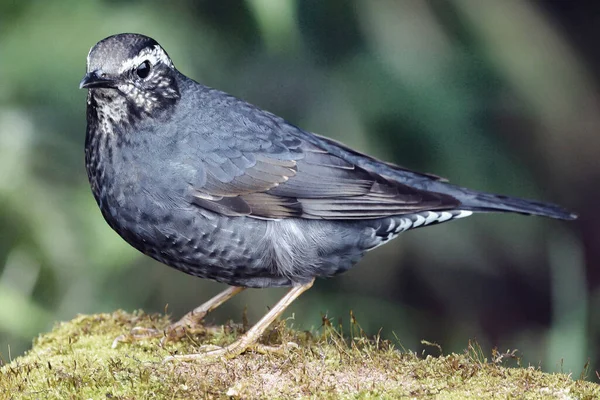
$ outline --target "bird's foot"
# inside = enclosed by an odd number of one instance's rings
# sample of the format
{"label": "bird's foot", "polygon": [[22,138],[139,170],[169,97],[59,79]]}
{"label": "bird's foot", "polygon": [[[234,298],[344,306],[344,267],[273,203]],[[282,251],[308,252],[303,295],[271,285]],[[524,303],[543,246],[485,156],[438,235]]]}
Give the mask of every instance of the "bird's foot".
{"label": "bird's foot", "polygon": [[165,359],[166,362],[178,360],[181,361],[193,361],[217,357],[234,358],[248,350],[252,350],[259,353],[266,354],[285,354],[285,350],[293,347],[298,348],[298,345],[294,343],[288,343],[278,346],[268,346],[257,343],[260,338],[268,327],[274,322],[291,303],[296,298],[302,293],[310,288],[314,281],[314,279],[303,285],[294,287],[258,322],[248,331],[235,342],[225,347],[212,346],[205,346],[201,347],[202,352],[195,354],[170,356]]}
{"label": "bird's foot", "polygon": [[159,338],[161,347],[168,343],[170,341],[177,341],[185,337],[188,337],[192,335],[204,334],[211,330],[200,323],[192,323],[192,321],[182,319],[179,321],[172,324],[163,330],[153,328],[135,327],[127,334],[121,335],[114,339],[111,347],[114,349],[121,343],[130,343],[138,341]]}
{"label": "bird's foot", "polygon": [[211,359],[222,357],[227,358],[234,358],[242,354],[247,351],[251,351],[262,354],[272,354],[280,356],[285,355],[287,350],[294,348],[295,349],[299,348],[298,344],[293,342],[289,342],[276,346],[265,345],[260,343],[246,344],[243,338],[225,347],[222,347],[214,345],[204,345],[200,347],[199,352],[194,354],[178,355],[169,356],[164,359],[164,362],[179,361],[195,361]]}
{"label": "bird's foot", "polygon": [[202,334],[208,332],[211,328],[204,327],[202,321],[207,314],[237,294],[245,289],[241,287],[229,287],[200,306],[188,313],[178,321],[172,324],[164,330],[160,330],[152,328],[135,327],[127,334],[121,335],[114,340],[112,344],[112,348],[116,348],[121,343],[129,343],[137,341],[155,338],[161,338],[160,344],[163,346],[170,341],[175,341],[191,335]]}
{"label": "bird's foot", "polygon": [[214,331],[218,331],[220,329],[216,327],[206,327],[200,322],[195,323],[189,320],[185,321],[184,319],[172,324],[164,331],[164,336],[160,339],[160,344],[163,348],[169,341],[178,341],[186,337],[203,334]]}
{"label": "bird's foot", "polygon": [[134,327],[126,334],[120,335],[113,340],[111,348],[116,349],[120,343],[130,343],[143,340],[161,337],[164,333],[160,330],[152,328],[138,327]]}

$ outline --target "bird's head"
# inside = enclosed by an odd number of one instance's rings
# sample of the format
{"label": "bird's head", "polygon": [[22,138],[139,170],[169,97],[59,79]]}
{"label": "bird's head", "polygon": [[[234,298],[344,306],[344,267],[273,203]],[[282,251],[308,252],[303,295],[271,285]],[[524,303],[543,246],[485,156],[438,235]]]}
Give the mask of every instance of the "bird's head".
{"label": "bird's head", "polygon": [[86,73],[80,83],[80,88],[89,89],[92,97],[96,96],[100,100],[105,102],[126,103],[130,112],[140,115],[147,114],[166,108],[176,102],[180,96],[176,78],[177,73],[169,56],[154,39],[138,34],[118,34],[104,39],[91,48],[88,55]]}

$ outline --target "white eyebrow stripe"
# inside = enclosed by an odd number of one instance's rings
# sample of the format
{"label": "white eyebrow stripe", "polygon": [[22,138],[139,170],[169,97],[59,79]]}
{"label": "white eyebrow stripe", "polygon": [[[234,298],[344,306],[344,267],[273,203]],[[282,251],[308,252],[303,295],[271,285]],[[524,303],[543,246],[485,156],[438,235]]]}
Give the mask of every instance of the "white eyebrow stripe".
{"label": "white eyebrow stripe", "polygon": [[91,53],[95,46],[92,46],[88,52],[86,60],[86,67],[89,67],[90,63],[90,57]]}
{"label": "white eyebrow stripe", "polygon": [[138,55],[131,59],[126,61],[122,66],[119,72],[122,73],[129,70],[136,68],[145,61],[148,60],[152,65],[156,65],[157,63],[161,62],[168,66],[172,66],[172,62],[164,51],[159,45],[156,45],[151,48],[146,48],[141,51]]}

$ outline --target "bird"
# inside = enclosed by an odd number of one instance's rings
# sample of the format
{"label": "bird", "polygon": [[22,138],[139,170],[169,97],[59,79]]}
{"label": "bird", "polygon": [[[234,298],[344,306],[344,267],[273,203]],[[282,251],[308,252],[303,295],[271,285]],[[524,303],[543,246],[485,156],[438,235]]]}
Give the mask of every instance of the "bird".
{"label": "bird", "polygon": [[170,57],[157,41],[141,34],[123,33],[104,38],[90,49],[80,88],[87,89],[85,164],[92,193],[107,224],[133,247],[150,257],[187,274],[227,284],[228,288],[161,332],[151,329],[136,328],[113,343],[160,335],[167,340],[179,338],[189,329],[200,326],[205,315],[246,288],[290,287],[286,295],[256,324],[230,345],[168,358],[188,361],[210,356],[235,357],[247,351],[277,351],[281,347],[259,345],[260,337],[296,298],[311,287],[316,278],[330,278],[351,269],[364,254],[396,238],[401,232],[468,217],[475,213],[504,212],[571,220],[578,216],[554,204],[482,192],[451,184],[438,176],[418,172],[371,157],[334,140],[303,130],[282,118],[231,95],[192,80],[177,70]]}

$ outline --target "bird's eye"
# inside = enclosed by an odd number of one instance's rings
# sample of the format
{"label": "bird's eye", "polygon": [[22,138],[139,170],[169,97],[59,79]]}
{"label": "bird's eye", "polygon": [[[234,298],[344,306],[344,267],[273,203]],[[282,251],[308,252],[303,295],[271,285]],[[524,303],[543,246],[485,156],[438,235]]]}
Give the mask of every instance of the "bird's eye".
{"label": "bird's eye", "polygon": [[142,63],[136,68],[136,74],[142,79],[143,79],[147,78],[150,72],[151,65],[149,61],[147,60]]}

